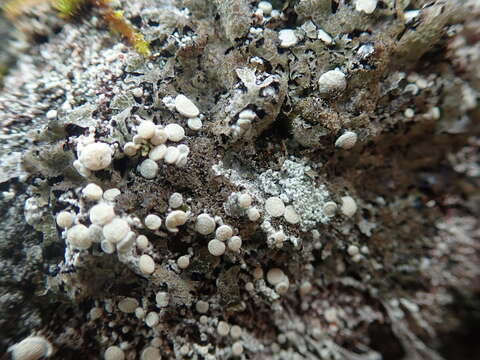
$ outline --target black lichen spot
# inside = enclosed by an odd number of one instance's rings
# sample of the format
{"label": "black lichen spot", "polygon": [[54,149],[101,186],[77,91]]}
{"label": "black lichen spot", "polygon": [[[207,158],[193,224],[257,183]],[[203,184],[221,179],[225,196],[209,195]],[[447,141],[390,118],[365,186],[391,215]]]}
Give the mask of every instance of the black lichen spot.
{"label": "black lichen spot", "polygon": [[397,339],[392,330],[387,324],[383,324],[376,321],[369,325],[368,330],[368,335],[371,340],[370,345],[371,348],[381,353],[382,354],[382,358],[392,360],[399,360],[403,359],[406,354],[399,340]]}

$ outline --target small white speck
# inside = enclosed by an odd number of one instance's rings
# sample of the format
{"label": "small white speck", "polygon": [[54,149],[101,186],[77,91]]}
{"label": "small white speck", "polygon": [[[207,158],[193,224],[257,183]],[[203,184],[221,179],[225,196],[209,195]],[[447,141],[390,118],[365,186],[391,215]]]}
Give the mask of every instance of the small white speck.
{"label": "small white speck", "polygon": [[341,71],[337,69],[331,70],[326,72],[321,75],[318,81],[318,89],[321,94],[326,94],[340,92],[345,90],[347,84],[345,74]]}
{"label": "small white speck", "polygon": [[97,185],[93,183],[89,183],[82,191],[82,192],[86,199],[87,199],[91,201],[97,201],[101,199],[103,194],[103,191],[100,186]]}
{"label": "small white speck", "polygon": [[167,135],[168,139],[169,140],[175,142],[181,141],[185,136],[185,132],[182,126],[181,126],[177,124],[168,124],[164,129]]}
{"label": "small white speck", "polygon": [[202,128],[203,124],[201,119],[197,117],[193,117],[195,118],[189,118],[187,121],[187,125],[189,128],[190,129],[194,131],[198,131]]}
{"label": "small white speck", "polygon": [[167,150],[167,146],[165,144],[161,144],[152,148],[149,153],[149,159],[153,160],[154,161],[158,161],[164,158],[166,154]]}
{"label": "small white speck", "polygon": [[226,247],[225,243],[219,240],[215,239],[212,239],[208,244],[208,251],[214,256],[220,256],[224,254],[226,249]]}
{"label": "small white speck", "polygon": [[46,115],[47,119],[53,119],[57,117],[57,111],[52,109],[53,110],[49,110]]}
{"label": "small white speck", "polygon": [[415,115],[415,113],[413,109],[409,108],[407,108],[406,110],[405,108],[404,115],[405,117],[410,119],[414,117]]}
{"label": "small white speck", "polygon": [[139,171],[142,176],[147,179],[152,179],[156,177],[159,168],[157,163],[154,161],[150,159],[145,159],[140,165],[138,168]]}
{"label": "small white speck", "polygon": [[103,199],[107,201],[114,201],[121,193],[121,191],[117,188],[110,188],[112,189],[107,189],[103,194]]}
{"label": "small white speck", "polygon": [[285,48],[291,47],[297,44],[298,43],[298,39],[293,29],[284,29],[279,31],[279,33],[280,47]]}
{"label": "small white speck", "polygon": [[166,153],[164,159],[166,163],[170,164],[174,164],[178,159],[180,155],[180,152],[178,148],[173,146],[169,146],[166,151]]}
{"label": "small white speck", "polygon": [[258,4],[258,9],[262,10],[265,15],[270,15],[273,9],[273,8],[271,3],[267,1],[260,1]]}
{"label": "small white speck", "polygon": [[333,38],[327,33],[322,29],[319,29],[317,33],[317,35],[318,39],[322,41],[326,44],[329,45],[333,43]]}
{"label": "small white speck", "polygon": [[137,128],[137,135],[144,139],[149,139],[153,137],[155,133],[156,128],[155,124],[151,121],[142,121]]}
{"label": "small white speck", "polygon": [[160,217],[154,214],[150,214],[146,216],[144,222],[146,227],[151,230],[158,230],[160,227],[162,223],[162,221]]}
{"label": "small white speck", "polygon": [[356,213],[357,209],[357,205],[355,201],[352,197],[348,196],[346,196],[341,198],[342,202],[341,210],[344,215],[348,217],[351,217]]}
{"label": "small white speck", "polygon": [[144,274],[151,274],[154,272],[155,268],[155,263],[153,259],[148,255],[142,255],[139,260],[139,267],[140,271]]}
{"label": "small white speck", "polygon": [[298,224],[300,221],[300,217],[296,212],[293,206],[291,205],[286,206],[284,216],[284,217],[287,222],[291,224]]}
{"label": "small white speck", "polygon": [[278,197],[269,197],[265,202],[265,209],[267,213],[273,217],[279,217],[283,215],[285,211],[285,206],[283,201]]}
{"label": "small white speck", "polygon": [[143,89],[141,88],[134,88],[132,92],[133,96],[137,98],[141,98],[143,95]]}
{"label": "small white speck", "polygon": [[355,145],[357,141],[358,137],[356,133],[351,131],[347,131],[338,138],[335,143],[335,147],[339,147],[347,150],[353,148]]}
{"label": "small white speck", "polygon": [[184,95],[181,94],[176,97],[174,101],[175,107],[178,112],[184,116],[189,118],[193,118],[197,117],[200,113],[199,110],[195,104],[189,99]]}
{"label": "small white speck", "polygon": [[324,214],[330,217],[335,215],[337,209],[337,205],[335,202],[331,201],[327,202],[326,202],[323,207]]}
{"label": "small white speck", "polygon": [[373,13],[376,8],[378,1],[379,0],[356,0],[355,3],[355,9],[360,12],[362,11],[366,13],[366,14],[370,14]]}

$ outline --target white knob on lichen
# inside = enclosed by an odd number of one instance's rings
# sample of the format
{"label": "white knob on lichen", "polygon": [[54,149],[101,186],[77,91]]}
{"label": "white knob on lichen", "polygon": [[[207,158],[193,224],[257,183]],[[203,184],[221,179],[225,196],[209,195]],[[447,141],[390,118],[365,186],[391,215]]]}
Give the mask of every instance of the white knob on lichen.
{"label": "white knob on lichen", "polygon": [[122,240],[130,231],[130,227],[127,221],[119,218],[115,218],[109,223],[103,227],[103,234],[106,239],[112,243],[115,244]]}
{"label": "white knob on lichen", "polygon": [[356,133],[351,131],[347,131],[338,138],[335,143],[335,146],[340,148],[347,149],[347,150],[353,148],[357,142],[358,136]]}
{"label": "white knob on lichen", "polygon": [[158,230],[160,227],[162,223],[162,221],[160,217],[154,214],[150,214],[145,217],[144,222],[146,227],[151,230]]}
{"label": "white knob on lichen", "polygon": [[66,229],[73,225],[74,217],[71,212],[65,211],[61,211],[63,212],[58,213],[56,217],[56,221],[58,226],[64,229]]}
{"label": "white knob on lichen", "polygon": [[145,322],[148,327],[152,328],[159,324],[160,319],[158,313],[151,311],[153,312],[150,312],[146,315]]}
{"label": "white knob on lichen", "polygon": [[234,356],[241,356],[243,352],[243,343],[240,341],[238,341],[233,344],[231,349]]}
{"label": "white knob on lichen", "polygon": [[92,207],[89,212],[89,218],[92,224],[103,225],[104,225],[110,222],[115,216],[115,214],[113,206],[104,203],[100,203]]}
{"label": "white knob on lichen", "polygon": [[283,216],[283,215],[285,211],[285,206],[283,201],[278,197],[271,197],[266,200],[265,205],[265,209],[267,213],[273,217],[278,217]]}
{"label": "white knob on lichen", "polygon": [[164,158],[166,154],[167,150],[167,146],[164,144],[160,144],[160,145],[153,147],[150,151],[148,156],[150,157],[148,158],[154,161],[158,161]]}
{"label": "white knob on lichen", "polygon": [[211,255],[216,256],[220,256],[224,254],[226,249],[226,247],[225,243],[219,240],[215,239],[212,239],[208,244],[208,250]]}
{"label": "white knob on lichen", "polygon": [[283,295],[286,294],[289,288],[289,281],[287,277],[285,277],[285,279],[276,285],[275,286],[275,290],[279,295]]}
{"label": "white knob on lichen", "polygon": [[182,126],[174,123],[173,124],[169,124],[165,127],[165,131],[169,140],[175,142],[181,141],[185,136],[185,132]]}
{"label": "white knob on lichen", "polygon": [[141,121],[137,129],[137,134],[143,139],[148,139],[152,138],[155,134],[156,128],[155,124],[151,121]]}
{"label": "white knob on lichen", "polygon": [[86,168],[90,170],[95,171],[101,170],[107,168],[111,164],[112,158],[112,149],[105,143],[98,142],[87,145],[83,148],[80,154],[79,159],[80,163]]}
{"label": "white knob on lichen", "polygon": [[180,269],[187,269],[190,264],[190,257],[187,255],[182,255],[184,256],[180,256],[177,260],[177,264]]}
{"label": "white knob on lichen", "polygon": [[312,282],[306,281],[302,283],[299,288],[299,292],[301,296],[305,296],[312,292],[313,287],[311,283]]}
{"label": "white knob on lichen", "polygon": [[179,208],[183,203],[183,196],[179,193],[176,192],[172,194],[169,199],[169,205],[172,209]]}
{"label": "white knob on lichen", "polygon": [[348,196],[346,196],[341,198],[342,202],[341,210],[344,215],[348,217],[351,217],[356,213],[357,209],[357,205],[355,201],[352,197]]}
{"label": "white knob on lichen", "polygon": [[197,117],[193,118],[189,118],[187,121],[187,125],[189,128],[190,129],[194,131],[198,131],[202,128],[203,124],[201,119]]}
{"label": "white knob on lichen", "polygon": [[242,329],[241,327],[237,325],[233,325],[230,330],[230,336],[235,339],[237,339],[241,337],[242,333]]}
{"label": "white knob on lichen", "polygon": [[149,242],[148,238],[144,235],[139,235],[136,239],[136,245],[140,250],[144,250],[148,248],[149,244]]}
{"label": "white knob on lichen", "polygon": [[172,232],[178,232],[178,231],[177,227],[185,224],[187,220],[187,215],[188,214],[183,211],[179,210],[174,210],[167,215],[165,222],[165,224],[168,230]]}
{"label": "white knob on lichen", "polygon": [[123,350],[120,347],[116,346],[109,346],[111,347],[107,348],[104,354],[104,359],[107,360],[123,360],[125,359],[125,355]]}
{"label": "white knob on lichen", "polygon": [[12,360],[38,360],[42,358],[49,357],[52,353],[53,349],[51,343],[43,337],[39,336],[32,336],[26,338],[20,342],[10,347],[8,350],[11,354]]}
{"label": "white knob on lichen", "polygon": [[138,146],[133,142],[127,142],[123,147],[123,149],[124,153],[128,156],[132,156],[136,155],[138,148]]}
{"label": "white knob on lichen", "polygon": [[136,234],[132,231],[130,231],[125,237],[116,244],[116,249],[121,253],[125,253],[129,251],[133,246],[135,242],[136,238]]}
{"label": "white knob on lichen", "polygon": [[243,193],[245,194],[240,194],[238,197],[238,204],[240,208],[245,209],[249,208],[251,206],[252,202],[252,197],[247,193]]}
{"label": "white knob on lichen", "polygon": [[163,144],[167,142],[168,138],[166,131],[163,129],[157,128],[153,136],[150,140],[150,142],[154,145],[159,145]]}
{"label": "white knob on lichen", "polygon": [[103,194],[103,191],[101,187],[93,183],[89,183],[82,191],[82,193],[87,200],[92,201],[97,201],[101,199]]}
{"label": "white knob on lichen", "polygon": [[370,14],[373,13],[377,6],[378,0],[355,0],[355,9],[360,12],[362,11],[366,13],[366,14]]}
{"label": "white knob on lichen", "polygon": [[318,81],[318,89],[321,94],[327,94],[340,92],[346,89],[346,83],[345,74],[336,68],[335,70],[328,71],[321,75]]}
{"label": "white knob on lichen", "polygon": [[332,201],[329,201],[324,204],[323,209],[324,214],[329,217],[334,216],[337,210],[337,205],[336,203]]}
{"label": "white knob on lichen", "polygon": [[178,112],[184,116],[189,118],[193,118],[198,116],[200,112],[196,105],[189,99],[184,95],[181,94],[176,97],[174,101],[175,107]]}
{"label": "white knob on lichen", "polygon": [[298,43],[298,39],[293,29],[284,29],[280,30],[278,35],[279,37],[280,43],[280,47],[285,48],[291,47],[297,44]]}
{"label": "white knob on lichen", "polygon": [[267,280],[270,284],[274,286],[280,283],[285,280],[286,276],[283,271],[279,268],[271,268],[267,273]]}
{"label": "white knob on lichen", "polygon": [[359,255],[359,248],[355,245],[349,245],[348,249],[347,247],[347,252],[351,257],[352,255],[352,257],[357,255],[358,253]]}
{"label": "white knob on lichen", "polygon": [[154,161],[150,159],[145,159],[140,165],[138,168],[140,173],[144,178],[148,179],[152,179],[156,177],[159,168],[157,163]]}
{"label": "white knob on lichen", "polygon": [[161,359],[160,350],[152,346],[149,346],[142,350],[140,358],[140,360],[157,360]]}
{"label": "white knob on lichen", "polygon": [[218,325],[217,326],[217,331],[218,335],[222,336],[226,336],[228,335],[230,330],[230,326],[227,322],[223,321],[219,321]]}
{"label": "white knob on lichen", "polygon": [[216,224],[214,219],[209,215],[205,213],[203,213],[199,215],[198,214],[195,225],[195,230],[199,233],[203,235],[207,235],[213,233],[215,230]]}
{"label": "white knob on lichen", "polygon": [[247,217],[248,217],[250,221],[255,221],[259,220],[261,215],[258,209],[254,207],[252,207],[247,210]]}
{"label": "white knob on lichen", "polygon": [[90,233],[85,225],[81,224],[78,224],[69,229],[67,233],[67,240],[72,247],[79,249],[88,249],[92,245],[92,241],[90,238]]}
{"label": "white knob on lichen", "polygon": [[139,260],[139,268],[142,273],[148,275],[153,273],[155,269],[155,263],[151,256],[147,255],[142,255]]}
{"label": "white knob on lichen", "polygon": [[169,299],[169,295],[167,292],[161,291],[157,293],[155,298],[156,302],[156,306],[159,308],[164,308],[168,306],[170,300]]}
{"label": "white knob on lichen", "polygon": [[103,199],[107,201],[115,201],[115,198],[121,194],[121,191],[117,188],[110,188],[112,189],[107,189],[103,194]]}
{"label": "white knob on lichen", "polygon": [[202,314],[207,312],[209,309],[209,303],[205,301],[201,300],[200,300],[195,304],[195,308],[197,312],[202,313]]}
{"label": "white knob on lichen", "polygon": [[179,158],[181,154],[180,155],[180,151],[177,147],[171,146],[169,146],[166,151],[164,158],[164,161],[168,164],[174,164]]}
{"label": "white knob on lichen", "polygon": [[242,245],[242,241],[241,237],[237,236],[233,236],[228,240],[227,245],[229,250],[234,252],[238,252],[240,249]]}
{"label": "white knob on lichen", "polygon": [[266,1],[260,1],[257,6],[258,8],[258,9],[262,10],[265,15],[269,15],[272,12],[273,8],[272,4],[270,2]]}
{"label": "white knob on lichen", "polygon": [[222,226],[218,227],[215,233],[215,236],[217,240],[224,241],[228,240],[229,238],[233,236],[233,229],[228,225],[220,225]]}
{"label": "white knob on lichen", "polygon": [[289,205],[285,207],[284,217],[287,222],[291,224],[298,224],[300,221],[300,217],[295,210],[295,208],[291,205]]}
{"label": "white knob on lichen", "polygon": [[134,313],[136,309],[139,305],[139,301],[134,298],[128,297],[123,299],[118,303],[118,307],[121,312],[126,313]]}

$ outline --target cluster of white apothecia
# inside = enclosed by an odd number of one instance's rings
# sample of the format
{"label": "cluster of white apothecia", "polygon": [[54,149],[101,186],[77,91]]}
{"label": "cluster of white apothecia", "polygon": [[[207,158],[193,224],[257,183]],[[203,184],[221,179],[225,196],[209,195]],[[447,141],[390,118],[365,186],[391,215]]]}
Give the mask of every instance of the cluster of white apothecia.
{"label": "cluster of white apothecia", "polygon": [[[70,249],[87,250],[94,244],[98,243],[102,251],[107,254],[118,252],[120,259],[133,256],[141,274],[150,275],[155,271],[155,262],[152,255],[147,253],[151,248],[148,236],[141,234],[137,234],[134,230],[135,226],[142,228],[142,222],[134,216],[128,216],[115,213],[115,200],[121,191],[117,189],[109,189],[104,192],[98,184],[90,183],[82,189],[81,193],[85,209],[88,209],[88,216],[77,215],[72,211],[66,210],[59,212],[56,216],[57,225],[64,230],[63,235]],[[204,236],[214,234],[214,238],[209,241],[207,246],[209,253],[215,256],[222,256],[227,250],[237,254],[242,246],[242,238],[236,234],[232,226],[223,223],[221,217],[213,217],[205,212],[193,217],[191,213],[180,209],[184,204],[183,196],[175,191],[169,198],[169,210],[164,214],[164,219],[159,215],[150,213],[143,220],[143,227],[155,233],[162,227],[169,233],[178,233],[182,227],[192,218],[191,229]],[[250,220],[255,221],[260,217],[260,212],[252,205],[253,199],[249,193],[239,193],[236,199],[238,205],[248,216]],[[190,264],[191,254],[186,254],[177,258],[176,262],[179,269],[186,269]],[[138,257],[130,251],[134,245],[142,254]]]}
{"label": "cluster of white apothecia", "polygon": [[[149,120],[141,120],[136,129],[136,135],[134,135],[132,141],[126,143],[123,148],[124,152],[127,156],[135,156],[139,150],[148,148],[148,158],[143,161],[138,168],[141,175],[147,179],[152,179],[156,177],[159,169],[158,162],[162,160],[167,164],[185,167],[190,150],[187,144],[171,145],[167,145],[167,142],[177,143],[185,139],[185,130],[181,125],[174,123],[169,124],[164,127]],[[188,118],[187,124],[190,129],[194,131],[200,130],[202,126],[202,122],[199,116],[200,112],[194,103],[184,95],[178,95],[175,99],[171,98],[164,100],[168,107],[177,111],[182,115]]]}
{"label": "cluster of white apothecia", "polygon": [[[290,286],[290,282],[288,277],[283,270],[277,267],[273,267],[268,270],[266,274],[266,282],[275,289],[276,294],[281,295],[286,294]],[[245,289],[249,292],[253,292],[255,288],[254,281],[258,285],[256,286],[260,289],[266,285],[264,280],[265,274],[263,268],[259,266],[253,269],[252,274],[254,282],[249,282],[245,283]],[[303,291],[305,296],[307,293],[307,291]]]}
{"label": "cluster of white apothecia", "polygon": [[167,164],[173,164],[179,167],[185,166],[190,149],[187,145],[183,144],[167,146],[167,141],[174,142],[181,142],[185,137],[185,132],[182,126],[175,124],[169,124],[164,127],[157,125],[152,121],[142,120],[137,128],[137,134],[133,136],[133,141],[125,144],[123,150],[127,156],[135,156],[140,149],[146,144],[149,144],[148,158],[142,161],[138,168],[141,175],[147,179],[152,179],[156,177],[159,169],[158,162],[162,160]]}
{"label": "cluster of white apothecia", "polygon": [[234,235],[234,230],[230,225],[222,224],[217,227],[217,223],[213,217],[206,213],[202,213],[196,217],[195,230],[200,234],[206,236],[214,233],[216,237],[208,242],[208,250],[211,255],[216,256],[221,256],[226,252],[227,248],[233,252],[238,252],[240,249],[242,244],[242,240],[240,236]]}
{"label": "cluster of white apothecia", "polygon": [[259,220],[261,216],[261,214],[257,207],[252,205],[253,203],[253,199],[251,195],[246,192],[242,192],[244,193],[238,192],[240,193],[232,193],[229,198],[227,202],[227,206],[229,207],[233,206],[237,215],[247,216],[250,221],[255,222]]}
{"label": "cluster of white apothecia", "polygon": [[[170,305],[170,294],[166,291],[160,290],[155,295],[155,304],[157,309],[149,309],[148,305],[132,297],[123,297],[118,302],[107,299],[105,303],[105,310],[109,313],[113,312],[115,307],[124,314],[132,314],[135,318],[144,323],[147,328],[154,329],[161,328],[162,311]],[[209,317],[210,303],[208,299],[199,299],[193,304],[193,308],[200,316],[199,323],[210,328],[211,330],[215,329],[218,336],[223,338],[231,337],[230,353],[235,356],[240,356],[244,350],[244,339],[249,335],[238,325],[233,325],[226,321],[215,317]],[[249,293],[255,290],[254,281],[258,290],[265,289],[266,284],[272,287],[276,296],[283,295],[289,290],[290,282],[288,276],[278,267],[271,268],[265,273],[261,267],[255,267],[252,272],[253,282],[248,282],[244,287]],[[153,337],[149,344],[140,352],[140,360],[159,359],[162,342],[159,338]],[[119,359],[125,359],[127,352],[131,352],[127,342],[121,342],[117,345],[111,345],[104,351],[104,358],[112,360]],[[301,296],[307,296],[313,289],[313,285],[308,282],[303,282],[298,290]],[[102,316],[104,310],[97,305],[90,310],[90,319],[94,321]],[[230,230],[219,226],[215,232],[217,237],[224,238],[230,235]],[[128,326],[121,329],[125,332],[129,331]],[[186,354],[188,349],[184,349]]]}
{"label": "cluster of white apothecia", "polygon": [[234,137],[238,138],[239,137],[246,137],[248,138],[251,134],[252,126],[252,122],[257,118],[257,114],[253,110],[245,109],[238,114],[238,118],[235,124],[231,126],[232,133]]}
{"label": "cluster of white apothecia", "polygon": [[[56,216],[56,222],[58,226],[64,230],[63,234],[69,247],[73,249],[84,250],[91,248],[93,244],[98,243],[102,251],[107,254],[111,254],[118,252],[120,257],[130,252],[135,243],[138,249],[143,250],[147,249],[149,244],[145,235],[138,235],[132,230],[132,226],[137,225],[134,218],[126,216],[122,216],[116,213],[114,207],[115,198],[120,194],[120,190],[115,188],[103,191],[101,187],[93,183],[91,183],[82,189],[82,199],[89,208],[88,213],[88,221],[90,225],[84,225],[87,221],[73,212],[66,210],[59,212]],[[138,269],[143,275],[153,274],[155,267],[154,259],[148,254],[143,254],[137,259]],[[147,215],[148,222],[152,220]]]}
{"label": "cluster of white apothecia", "polygon": [[[136,133],[133,137],[132,141],[125,143],[123,150],[127,156],[135,156],[139,150],[148,148],[148,158],[141,163],[138,168],[141,175],[148,179],[152,179],[156,177],[159,169],[158,163],[161,159],[167,164],[171,164],[181,167],[185,166],[190,149],[187,144],[180,144],[176,146],[171,145],[167,145],[167,142],[177,143],[181,141],[185,138],[185,130],[181,125],[173,123],[169,124],[164,127],[149,120],[141,120],[136,129]],[[77,139],[77,151],[78,159],[72,164],[83,177],[89,177],[92,171],[97,171],[105,169],[110,166],[112,162],[114,151],[113,147],[103,142],[96,141],[94,138],[94,129],[91,129],[91,133],[88,137],[82,136]],[[193,102],[184,95],[179,95],[168,103],[182,115],[188,118],[187,124],[190,129],[194,131],[200,130],[202,126],[202,122],[199,116],[200,112]]]}

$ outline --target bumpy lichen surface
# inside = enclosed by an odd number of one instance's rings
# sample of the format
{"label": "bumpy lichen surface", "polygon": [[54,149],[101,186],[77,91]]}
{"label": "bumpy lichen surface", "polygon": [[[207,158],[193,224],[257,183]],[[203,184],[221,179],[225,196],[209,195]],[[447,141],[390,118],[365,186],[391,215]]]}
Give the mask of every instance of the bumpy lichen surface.
{"label": "bumpy lichen surface", "polygon": [[17,19],[17,39],[6,46],[17,56],[0,92],[1,147],[0,152],[0,332],[0,352],[19,349],[21,340],[31,335],[49,340],[48,351],[54,359],[144,359],[348,359],[472,359],[480,354],[479,347],[466,336],[479,324],[479,176],[480,7],[478,1],[392,1],[296,0],[264,2],[241,0],[140,0],[111,2],[142,33],[152,49],[147,59],[109,32],[96,8],[74,23],[60,19],[42,2],[34,14]]}

